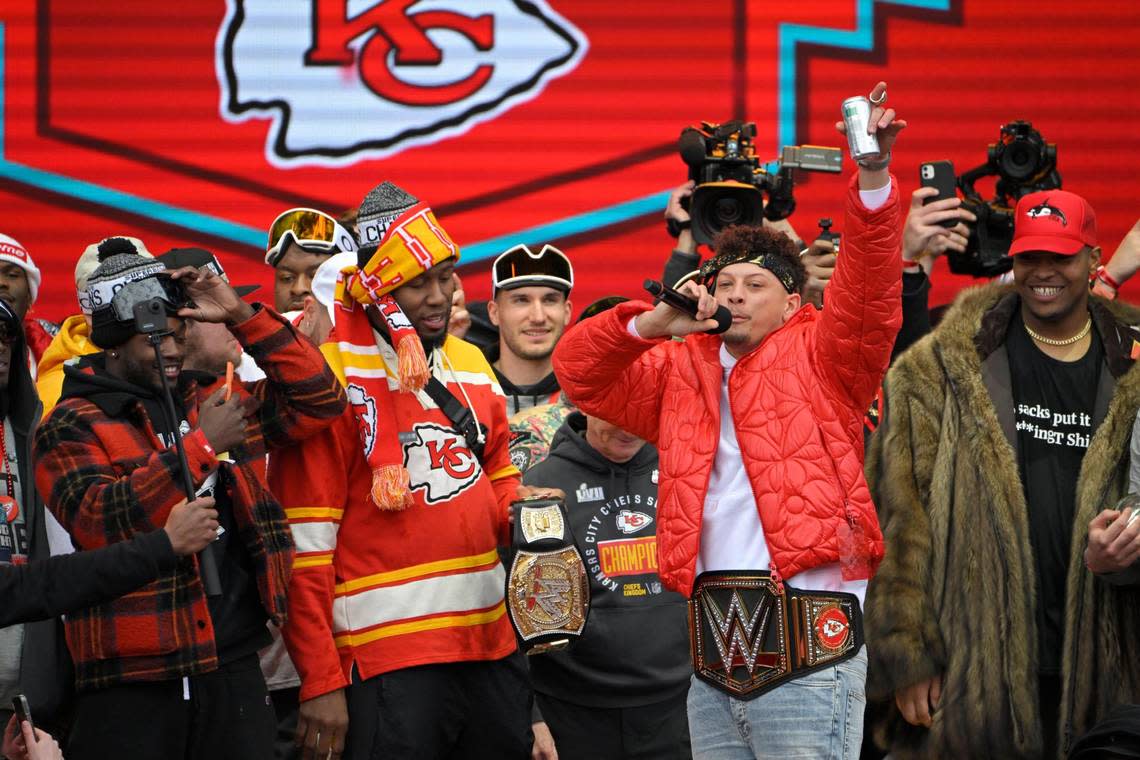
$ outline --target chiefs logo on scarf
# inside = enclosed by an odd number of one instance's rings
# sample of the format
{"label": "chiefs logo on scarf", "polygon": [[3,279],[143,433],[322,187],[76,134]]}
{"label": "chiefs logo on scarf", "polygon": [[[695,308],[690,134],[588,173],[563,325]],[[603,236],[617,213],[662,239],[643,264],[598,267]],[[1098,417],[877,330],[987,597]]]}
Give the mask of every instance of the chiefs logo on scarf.
{"label": "chiefs logo on scarf", "polygon": [[361,386],[354,383],[349,383],[346,388],[348,400],[353,410],[354,415],[360,423],[359,428],[362,441],[364,454],[366,458],[371,454],[375,440],[377,420],[376,402]]}

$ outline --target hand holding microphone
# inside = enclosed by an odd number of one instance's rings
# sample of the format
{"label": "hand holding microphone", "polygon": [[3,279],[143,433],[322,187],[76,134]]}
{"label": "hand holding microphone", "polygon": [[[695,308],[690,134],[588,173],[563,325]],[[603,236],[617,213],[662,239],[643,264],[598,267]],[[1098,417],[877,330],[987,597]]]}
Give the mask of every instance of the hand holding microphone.
{"label": "hand holding microphone", "polygon": [[690,282],[684,283],[679,291],[669,288],[654,280],[645,280],[644,287],[657,301],[655,310],[638,315],[635,325],[639,335],[647,339],[687,335],[702,332],[717,334],[725,332],[732,325],[732,316],[728,309],[718,304],[705,286]]}

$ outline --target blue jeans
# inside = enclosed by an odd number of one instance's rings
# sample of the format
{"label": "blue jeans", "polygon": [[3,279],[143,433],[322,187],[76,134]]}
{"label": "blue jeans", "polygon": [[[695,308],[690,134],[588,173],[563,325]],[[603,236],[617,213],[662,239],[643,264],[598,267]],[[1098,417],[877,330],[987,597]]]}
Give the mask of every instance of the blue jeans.
{"label": "blue jeans", "polygon": [[807,758],[829,760],[858,760],[862,740],[867,656],[865,646],[856,656],[838,664],[785,683],[750,702],[732,698],[694,676],[688,696],[689,725],[694,760],[749,760],[764,758]]}

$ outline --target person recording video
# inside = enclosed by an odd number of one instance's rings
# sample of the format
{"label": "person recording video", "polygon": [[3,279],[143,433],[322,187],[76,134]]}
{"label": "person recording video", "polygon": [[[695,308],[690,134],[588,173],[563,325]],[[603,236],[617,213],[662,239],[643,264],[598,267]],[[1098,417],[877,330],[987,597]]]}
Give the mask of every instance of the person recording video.
{"label": "person recording video", "polygon": [[[87,296],[93,305],[91,339],[102,350],[81,367],[67,367],[61,400],[35,434],[36,483],[47,504],[81,550],[127,541],[162,524],[174,506],[185,499],[184,478],[188,476],[198,498],[212,497],[219,515],[218,539],[195,561],[190,558],[139,591],[69,616],[67,626],[78,691],[69,749],[71,758],[145,757],[271,758],[275,719],[256,654],[268,641],[267,618],[282,623],[294,547],[282,508],[266,485],[262,460],[267,450],[290,446],[334,421],[346,406],[343,391],[316,348],[270,308],[244,303],[227,283],[211,271],[185,268],[169,272],[162,263],[141,257],[130,242],[117,237],[100,244],[101,263],[88,279]],[[248,384],[182,371],[185,319],[225,324],[266,374],[266,380]],[[208,597],[199,568],[215,564],[222,593]],[[179,446],[184,450],[188,473],[180,461]]]}
{"label": "person recording video", "polygon": [[64,646],[61,615],[125,594],[174,569],[178,556],[199,551],[213,536],[216,514],[208,503],[194,502],[174,508],[162,529],[98,551],[50,557],[48,515],[33,481],[30,438],[40,419],[40,406],[25,357],[26,333],[18,312],[0,297],[0,455],[3,459],[0,496],[4,519],[0,520],[0,666],[0,723],[13,696],[24,693],[41,726],[50,729],[65,725],[70,673],[61,655]]}

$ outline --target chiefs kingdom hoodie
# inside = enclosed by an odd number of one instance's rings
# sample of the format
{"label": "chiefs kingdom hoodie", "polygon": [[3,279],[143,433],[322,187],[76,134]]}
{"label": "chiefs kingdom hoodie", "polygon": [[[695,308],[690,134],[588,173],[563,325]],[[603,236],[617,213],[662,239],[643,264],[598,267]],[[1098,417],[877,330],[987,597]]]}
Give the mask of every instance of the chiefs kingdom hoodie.
{"label": "chiefs kingdom hoodie", "polygon": [[569,702],[607,708],[643,706],[670,699],[687,689],[691,677],[686,600],[680,595],[663,588],[657,573],[656,547],[658,452],[648,443],[628,463],[610,462],[588,444],[585,438],[586,416],[575,411],[556,433],[548,458],[529,469],[524,476],[524,484],[560,488],[566,493],[566,505],[575,541],[585,561],[592,594],[589,617],[582,637],[567,651],[529,657],[535,691]]}

